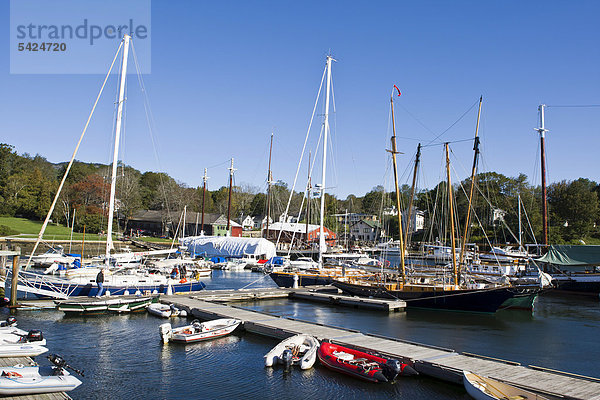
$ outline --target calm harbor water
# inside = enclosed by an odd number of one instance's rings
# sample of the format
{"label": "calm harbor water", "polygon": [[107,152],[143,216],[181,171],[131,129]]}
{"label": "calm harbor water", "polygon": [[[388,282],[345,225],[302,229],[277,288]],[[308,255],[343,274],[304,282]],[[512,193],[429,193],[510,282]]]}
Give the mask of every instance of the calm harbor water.
{"label": "calm harbor water", "polygon": [[[222,399],[325,399],[342,397],[346,399],[470,399],[462,387],[423,377],[400,379],[394,384],[375,384],[359,381],[320,367],[307,371],[295,369],[286,374],[280,369],[265,369],[262,356],[276,344],[275,340],[246,333],[241,333],[208,342],[189,345],[162,345],[158,333],[158,326],[165,321],[144,313],[119,316],[66,316],[58,311],[28,311],[17,314],[21,329],[43,329],[50,351],[64,356],[70,364],[86,372],[82,386],[69,394],[76,399],[137,399],[145,398],[168,399],[191,398]],[[544,296],[537,299],[534,314],[517,311],[503,311],[490,315],[429,311],[412,311],[389,314],[280,299],[239,304],[247,308],[295,318],[338,326],[490,356],[592,376],[600,377],[600,342],[596,339],[600,328],[600,302],[596,299]],[[239,288],[253,282],[252,287],[275,287],[270,278],[262,279],[258,273],[214,271],[213,278],[205,280],[209,289]],[[171,319],[174,326],[186,324],[186,318]],[[43,357],[38,357],[38,363],[48,363]]]}

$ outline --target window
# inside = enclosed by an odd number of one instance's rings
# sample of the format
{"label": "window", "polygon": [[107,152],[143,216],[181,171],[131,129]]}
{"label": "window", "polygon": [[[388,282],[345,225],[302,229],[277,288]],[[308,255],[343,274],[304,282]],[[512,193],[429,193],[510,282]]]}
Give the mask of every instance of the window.
{"label": "window", "polygon": [[369,233],[369,228],[363,228],[363,233]]}

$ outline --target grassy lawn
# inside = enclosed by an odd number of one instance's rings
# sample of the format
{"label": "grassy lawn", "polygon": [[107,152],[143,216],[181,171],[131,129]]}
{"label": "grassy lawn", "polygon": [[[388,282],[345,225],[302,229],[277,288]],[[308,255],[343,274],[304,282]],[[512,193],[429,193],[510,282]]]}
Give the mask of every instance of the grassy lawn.
{"label": "grassy lawn", "polygon": [[[0,217],[0,225],[4,225],[19,233],[19,237],[30,238],[37,238],[43,222],[30,220],[24,218],[6,217]],[[49,240],[70,240],[71,231],[70,228],[60,225],[49,223],[45,230],[44,239]],[[106,236],[101,236],[97,234],[92,234],[86,233],[85,238],[88,240],[105,240]],[[82,240],[84,234],[75,232],[73,234],[73,240]]]}

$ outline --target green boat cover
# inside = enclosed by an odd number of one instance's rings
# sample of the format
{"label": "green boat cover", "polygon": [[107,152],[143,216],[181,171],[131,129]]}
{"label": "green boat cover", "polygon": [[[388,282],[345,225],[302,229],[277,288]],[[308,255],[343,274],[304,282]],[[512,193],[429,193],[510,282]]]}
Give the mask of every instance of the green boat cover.
{"label": "green boat cover", "polygon": [[594,245],[552,245],[547,253],[536,261],[558,265],[569,266],[577,266],[600,265],[600,246]]}

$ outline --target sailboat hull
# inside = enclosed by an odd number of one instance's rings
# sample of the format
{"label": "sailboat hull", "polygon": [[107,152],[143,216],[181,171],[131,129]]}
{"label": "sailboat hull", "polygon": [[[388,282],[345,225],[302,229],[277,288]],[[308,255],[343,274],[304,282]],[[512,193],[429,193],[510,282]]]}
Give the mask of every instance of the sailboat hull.
{"label": "sailboat hull", "polygon": [[422,287],[409,290],[387,290],[381,287],[355,284],[334,280],[332,284],[347,293],[354,295],[368,297],[373,297],[405,300],[408,308],[418,308],[470,312],[493,313],[497,311],[504,302],[514,297],[514,291],[509,288],[499,288],[480,290],[475,289],[455,290],[445,290],[433,288]]}

